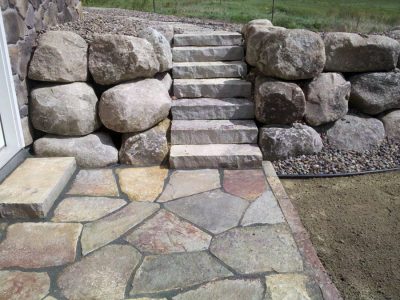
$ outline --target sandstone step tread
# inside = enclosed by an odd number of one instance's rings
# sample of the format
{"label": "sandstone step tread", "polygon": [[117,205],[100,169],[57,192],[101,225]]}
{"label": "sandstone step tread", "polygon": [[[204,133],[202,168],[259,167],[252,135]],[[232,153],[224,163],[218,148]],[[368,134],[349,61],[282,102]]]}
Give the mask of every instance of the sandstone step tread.
{"label": "sandstone step tread", "polygon": [[207,98],[185,98],[172,101],[172,106],[171,108],[173,120],[215,120],[224,119],[229,120],[250,119],[254,119],[254,102],[243,98],[227,98],[223,99]]}
{"label": "sandstone step tread", "polygon": [[76,162],[74,157],[63,157],[61,158],[28,158],[0,184],[0,217],[21,218],[44,218],[47,214],[55,201],[66,185],[76,169]]}
{"label": "sandstone step tread", "polygon": [[211,31],[209,32],[198,32],[178,34],[174,34],[174,46],[205,46],[228,45],[240,45],[244,42],[241,34],[237,32],[215,31]]}
{"label": "sandstone step tread", "polygon": [[237,77],[240,78],[246,76],[247,72],[247,64],[242,61],[234,61],[230,62],[218,61],[216,62],[174,62],[172,71],[173,73],[173,78],[178,79],[186,79],[227,78],[233,78]]}
{"label": "sandstone step tread", "polygon": [[173,60],[175,62],[197,62],[220,61],[238,61],[243,60],[244,56],[244,48],[241,46],[209,46],[203,47],[190,46],[186,47],[176,47],[172,48]]}
{"label": "sandstone step tread", "polygon": [[244,168],[260,168],[262,164],[262,154],[257,144],[215,144],[211,145],[175,145],[171,146],[170,163],[171,168],[180,169],[203,168]]}
{"label": "sandstone step tread", "polygon": [[253,120],[176,120],[172,122],[171,133],[171,144],[175,145],[190,144],[246,144],[257,143],[258,133],[258,128]]}
{"label": "sandstone step tread", "polygon": [[251,83],[247,81],[235,78],[215,78],[213,79],[175,79],[173,88],[175,97],[180,98],[200,98],[204,97],[217,98],[247,98],[251,97]]}

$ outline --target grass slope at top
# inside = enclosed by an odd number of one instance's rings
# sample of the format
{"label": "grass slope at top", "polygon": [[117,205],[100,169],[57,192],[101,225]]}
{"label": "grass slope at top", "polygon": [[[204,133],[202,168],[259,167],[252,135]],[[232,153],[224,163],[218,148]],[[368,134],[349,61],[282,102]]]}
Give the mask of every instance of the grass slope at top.
{"label": "grass slope at top", "polygon": [[[320,31],[344,31],[369,33],[374,32],[382,32],[392,27],[400,24],[400,0],[280,0],[275,0],[275,8],[274,25],[290,28],[305,28]],[[252,19],[265,18],[271,19],[272,0],[155,0],[156,12],[161,14],[222,20],[232,22],[245,23]],[[153,11],[153,0],[83,0],[84,6],[112,7],[146,11]]]}

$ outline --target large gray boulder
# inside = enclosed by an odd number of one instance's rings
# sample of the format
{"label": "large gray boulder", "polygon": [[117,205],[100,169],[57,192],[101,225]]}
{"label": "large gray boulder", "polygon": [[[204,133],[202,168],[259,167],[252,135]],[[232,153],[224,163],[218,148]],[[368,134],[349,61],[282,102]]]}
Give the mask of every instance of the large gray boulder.
{"label": "large gray boulder", "polygon": [[264,160],[280,160],[303,155],[308,155],[320,152],[322,150],[323,146],[322,140],[319,134],[312,128],[308,126],[296,123],[291,126],[281,126],[277,127],[273,126],[265,126],[260,129],[259,145],[263,154]]}
{"label": "large gray boulder", "polygon": [[144,132],[128,134],[123,134],[122,139],[122,145],[119,153],[120,163],[127,164],[139,167],[143,166],[160,165],[164,163],[167,159],[169,149],[167,139],[167,133],[170,127],[170,119],[165,119],[156,126]]}
{"label": "large gray boulder", "polygon": [[89,134],[99,128],[101,124],[97,114],[97,107],[98,99],[92,87],[86,83],[80,82],[60,85],[52,85],[35,88],[31,91],[31,99],[30,106],[31,112],[30,116],[32,124],[37,129],[49,133],[60,135],[77,136]]}
{"label": "large gray boulder", "polygon": [[317,126],[334,121],[346,115],[348,111],[348,104],[351,88],[350,82],[346,81],[342,75],[338,73],[322,73],[310,82],[304,85],[303,87],[306,99],[305,115],[305,119],[308,124],[313,126]]}
{"label": "large gray boulder", "polygon": [[293,29],[293,30],[271,27],[265,27],[257,34],[253,34],[246,43],[248,54],[246,58],[249,64],[257,67],[262,74],[287,80],[311,79],[321,73],[325,64],[325,54],[324,43],[319,35],[311,31],[300,29]]}
{"label": "large gray boulder", "polygon": [[351,86],[350,105],[357,108],[357,109],[366,114],[375,115],[390,109],[400,108],[400,72],[383,72],[381,73],[373,73],[361,74],[350,77]]}
{"label": "large gray boulder", "polygon": [[109,85],[138,78],[147,78],[152,77],[158,72],[160,65],[153,47],[147,40],[130,36],[109,34],[96,35],[89,48],[89,70],[96,82],[103,85]]}
{"label": "large gray boulder", "polygon": [[34,151],[37,156],[46,157],[75,157],[78,165],[82,168],[95,168],[104,167],[118,162],[118,151],[109,135],[105,133],[98,132],[81,137],[64,137],[52,135],[47,135],[39,139],[34,142]]}
{"label": "large gray boulder", "polygon": [[75,33],[67,31],[48,31],[40,36],[37,47],[30,63],[28,77],[34,80],[52,82],[67,82],[86,81],[88,77],[88,71],[87,52],[88,46],[84,39]]}
{"label": "large gray boulder", "polygon": [[164,72],[172,69],[172,53],[170,44],[163,34],[152,28],[148,28],[139,32],[139,37],[147,40],[153,47],[159,63],[160,67],[158,72]]}
{"label": "large gray boulder", "polygon": [[269,78],[259,76],[256,80],[255,89],[255,114],[258,121],[264,124],[290,124],[302,120],[305,112],[305,98],[302,89],[295,83],[284,82]]}
{"label": "large gray boulder", "polygon": [[400,110],[395,110],[386,113],[381,116],[380,115],[380,120],[383,122],[388,140],[393,142],[400,143]]}
{"label": "large gray boulder", "polygon": [[340,150],[362,152],[373,149],[375,147],[380,145],[385,140],[385,131],[383,123],[380,120],[366,116],[356,115],[351,115],[349,114],[335,122],[330,128],[326,130],[326,134],[329,144],[334,148]]}
{"label": "large gray boulder", "polygon": [[161,121],[168,117],[171,106],[171,99],[165,85],[160,81],[156,79],[147,79],[120,84],[104,92],[101,97],[99,107],[99,113],[102,123],[108,128],[114,131],[124,133],[131,133],[144,131],[152,127]]}
{"label": "large gray boulder", "polygon": [[400,44],[396,41],[388,37],[376,35],[366,37],[353,33],[333,32],[324,34],[324,39],[326,54],[326,64],[325,71],[348,72],[364,72],[389,71],[395,68],[399,57],[400,49]]}

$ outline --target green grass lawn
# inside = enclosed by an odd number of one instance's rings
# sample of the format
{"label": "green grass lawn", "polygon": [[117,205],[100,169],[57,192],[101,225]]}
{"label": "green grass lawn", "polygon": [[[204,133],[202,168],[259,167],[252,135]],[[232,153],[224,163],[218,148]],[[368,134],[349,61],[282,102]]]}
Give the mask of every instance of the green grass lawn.
{"label": "green grass lawn", "polygon": [[[275,6],[274,25],[290,28],[304,28],[321,31],[337,31],[374,32],[382,32],[393,26],[400,25],[400,0],[275,0]],[[232,22],[244,23],[252,19],[263,18],[271,19],[272,0],[155,0],[156,13],[221,20]],[[113,7],[147,11],[153,11],[153,0],[83,0],[84,6]]]}

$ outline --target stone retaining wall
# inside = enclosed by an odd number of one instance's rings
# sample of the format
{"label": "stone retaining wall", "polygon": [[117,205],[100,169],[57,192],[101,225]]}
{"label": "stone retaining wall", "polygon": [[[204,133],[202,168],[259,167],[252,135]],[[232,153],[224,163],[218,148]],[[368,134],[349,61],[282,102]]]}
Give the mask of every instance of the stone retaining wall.
{"label": "stone retaining wall", "polygon": [[36,39],[39,32],[41,32],[54,25],[75,20],[80,17],[81,5],[80,0],[0,0],[0,4],[6,35],[16,93],[20,112],[22,126],[24,134],[25,144],[30,145],[33,141],[30,125],[28,118],[28,82],[27,78],[28,66],[33,50],[36,45]]}
{"label": "stone retaining wall", "polygon": [[333,32],[320,34],[305,30],[275,27],[267,20],[255,20],[246,25],[242,30],[246,40],[246,60],[253,68],[251,72],[255,85],[255,96],[256,118],[262,125],[259,138],[260,147],[266,160],[280,160],[295,156],[311,154],[319,152],[327,145],[337,150],[360,152],[376,149],[385,139],[400,144],[400,70],[395,67],[400,67],[400,28],[394,28],[387,36],[373,35],[365,36],[353,33]]}

